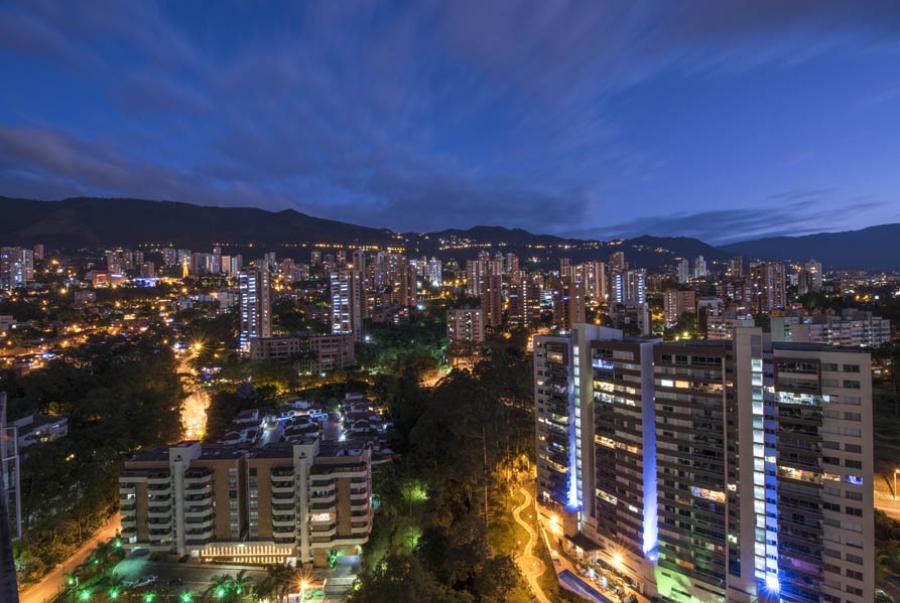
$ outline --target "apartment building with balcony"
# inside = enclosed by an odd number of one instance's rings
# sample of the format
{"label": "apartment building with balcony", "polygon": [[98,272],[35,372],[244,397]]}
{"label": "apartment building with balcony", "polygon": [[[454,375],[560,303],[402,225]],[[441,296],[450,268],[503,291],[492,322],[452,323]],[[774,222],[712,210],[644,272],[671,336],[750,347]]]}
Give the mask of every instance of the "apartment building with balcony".
{"label": "apartment building with balcony", "polygon": [[537,497],[543,516],[553,518],[562,528],[556,543],[585,560],[611,569],[645,595],[663,602],[740,602],[763,601],[853,603],[872,600],[874,591],[872,403],[869,355],[863,351],[821,345],[775,342],[757,327],[735,328],[727,340],[664,342],[652,339],[623,337],[620,331],[578,324],[570,334],[535,337],[535,377],[538,480]]}
{"label": "apartment building with balcony", "polygon": [[370,451],[323,447],[315,437],[300,443],[259,448],[207,446],[191,441],[142,453],[128,461],[120,477],[122,532],[126,547],[191,555],[205,561],[265,564],[291,562],[324,566],[333,554],[356,554],[367,540],[372,527]]}

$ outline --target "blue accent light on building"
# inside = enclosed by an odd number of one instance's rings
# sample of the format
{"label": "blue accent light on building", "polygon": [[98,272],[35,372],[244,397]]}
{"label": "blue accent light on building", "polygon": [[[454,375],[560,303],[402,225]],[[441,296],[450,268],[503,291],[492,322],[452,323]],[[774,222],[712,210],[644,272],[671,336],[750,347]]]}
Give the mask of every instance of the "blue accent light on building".
{"label": "blue accent light on building", "polygon": [[776,594],[780,592],[780,581],[776,573],[767,573],[765,580],[765,586],[767,591],[771,594]]}
{"label": "blue accent light on building", "polygon": [[566,508],[570,511],[576,511],[581,510],[582,504],[577,474],[578,469],[577,430],[576,408],[577,402],[573,386],[570,382],[568,394],[569,400],[569,422],[568,426],[569,430],[569,464],[567,497]]}

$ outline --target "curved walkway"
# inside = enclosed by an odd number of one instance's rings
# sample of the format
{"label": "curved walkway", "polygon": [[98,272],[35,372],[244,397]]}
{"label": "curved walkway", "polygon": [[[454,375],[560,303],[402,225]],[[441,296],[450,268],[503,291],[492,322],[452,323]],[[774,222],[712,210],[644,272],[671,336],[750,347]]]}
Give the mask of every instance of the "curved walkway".
{"label": "curved walkway", "polygon": [[524,502],[513,510],[514,520],[528,533],[529,539],[522,554],[516,557],[516,562],[527,581],[532,591],[540,603],[552,603],[539,584],[538,579],[545,571],[543,562],[532,553],[537,541],[537,534],[533,527],[526,521],[522,519],[521,514],[527,508],[532,505],[532,498],[526,487],[520,487],[520,491],[524,497]]}

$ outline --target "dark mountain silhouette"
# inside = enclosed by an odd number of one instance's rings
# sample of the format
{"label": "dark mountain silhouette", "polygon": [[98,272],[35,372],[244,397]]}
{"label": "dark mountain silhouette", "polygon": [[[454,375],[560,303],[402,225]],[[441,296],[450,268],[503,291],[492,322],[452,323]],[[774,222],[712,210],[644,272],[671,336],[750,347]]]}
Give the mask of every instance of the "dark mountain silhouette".
{"label": "dark mountain silhouette", "polygon": [[177,202],[129,199],[73,198],[57,201],[38,201],[0,197],[0,240],[5,244],[32,244],[40,242],[52,247],[73,248],[90,246],[119,245],[133,246],[141,243],[156,242],[197,249],[208,247],[216,243],[274,245],[286,242],[314,242],[385,243],[393,239],[390,231],[365,227],[312,217],[292,210],[273,212],[252,208],[232,208],[201,206]]}
{"label": "dark mountain silhouette", "polygon": [[900,222],[870,227],[859,230],[790,237],[785,236],[771,237],[731,244],[722,248],[727,252],[743,255],[750,258],[789,260],[804,262],[813,258],[822,263],[825,268],[843,269],[895,270],[900,269]]}
{"label": "dark mountain silhouette", "polygon": [[403,242],[411,253],[468,259],[487,246],[515,253],[524,259],[533,256],[555,260],[566,256],[577,262],[589,259],[607,260],[612,251],[624,251],[630,264],[655,269],[672,263],[676,257],[694,258],[700,255],[713,262],[742,254],[746,259],[819,260],[828,268],[900,270],[900,224],[889,224],[856,231],[817,234],[798,237],[771,237],[716,247],[689,237],[646,236],[609,242],[574,239],[551,235],[535,234],[522,229],[489,226],[405,234],[310,216],[293,210],[274,212],[261,209],[202,206],[179,202],[79,197],[54,202],[0,197],[0,245],[43,243],[51,248],[73,249],[82,247],[133,246],[149,243],[168,244],[198,250],[219,244],[277,249],[287,244],[308,243],[380,244]]}

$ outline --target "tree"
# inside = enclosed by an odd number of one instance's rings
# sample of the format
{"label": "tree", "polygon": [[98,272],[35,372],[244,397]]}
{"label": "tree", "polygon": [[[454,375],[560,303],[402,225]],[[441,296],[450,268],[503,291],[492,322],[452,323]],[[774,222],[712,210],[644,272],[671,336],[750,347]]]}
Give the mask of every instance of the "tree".
{"label": "tree", "polygon": [[270,565],[266,567],[267,576],[260,584],[258,590],[259,594],[272,595],[279,601],[286,599],[288,593],[291,592],[301,579],[301,572],[296,568],[287,564],[275,565]]}
{"label": "tree", "polygon": [[434,603],[467,603],[475,600],[467,593],[453,591],[444,587],[423,567],[421,562],[413,555],[392,555],[385,558],[375,571],[362,576],[359,589],[350,595],[349,603],[382,603],[388,601],[426,601]]}
{"label": "tree", "polygon": [[204,595],[207,599],[223,601],[225,600],[231,590],[233,579],[230,575],[224,574],[213,576],[210,580],[210,586],[204,591]]}
{"label": "tree", "polygon": [[513,591],[521,580],[521,575],[513,560],[509,556],[503,555],[489,558],[478,573],[474,577],[472,589],[480,601],[502,602],[506,601],[509,593]]}

